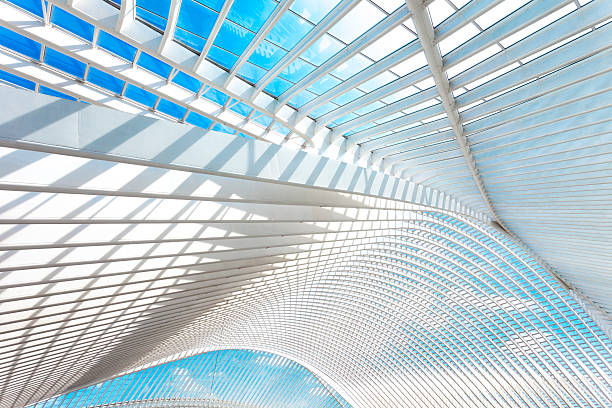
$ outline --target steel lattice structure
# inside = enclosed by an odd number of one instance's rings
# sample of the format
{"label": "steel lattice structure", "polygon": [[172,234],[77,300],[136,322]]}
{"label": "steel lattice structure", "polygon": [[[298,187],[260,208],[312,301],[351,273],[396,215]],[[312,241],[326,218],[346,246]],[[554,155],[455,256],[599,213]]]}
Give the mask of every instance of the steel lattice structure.
{"label": "steel lattice structure", "polygon": [[[608,407],[612,399],[610,243],[612,239],[611,35],[612,2],[604,0],[333,0],[122,0],[1,0],[0,5],[0,81],[44,95],[3,87],[0,115],[0,288],[0,407],[38,404],[37,408],[68,406],[285,406],[287,399],[240,399],[236,388],[257,380],[257,363],[242,382],[233,377],[218,394],[184,399],[166,377],[152,374],[175,364],[190,364],[189,375],[207,370],[198,359],[227,352],[282,361],[305,376],[275,377],[306,402],[306,376],[329,398],[306,406],[396,407]],[[152,393],[119,401],[111,388],[135,379]]]}

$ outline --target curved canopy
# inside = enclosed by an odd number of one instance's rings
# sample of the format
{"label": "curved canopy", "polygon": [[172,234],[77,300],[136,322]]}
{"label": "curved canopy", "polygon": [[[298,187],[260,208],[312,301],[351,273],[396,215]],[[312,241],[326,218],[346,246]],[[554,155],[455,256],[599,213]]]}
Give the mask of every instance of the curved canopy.
{"label": "curved canopy", "polygon": [[196,355],[161,364],[96,384],[35,404],[31,408],[120,407],[173,407],[248,408],[253,407],[266,408],[307,407],[336,408],[351,408],[349,404],[327,384],[306,368],[286,358],[266,352],[246,350],[219,350]]}
{"label": "curved canopy", "polygon": [[[0,5],[0,81],[36,92],[0,87],[0,407],[57,406],[66,392],[80,393],[148,372],[156,385],[164,380],[153,373],[211,350],[261,350],[300,363],[335,399],[357,407],[607,407],[612,400],[611,303],[612,178],[611,1],[585,0],[218,0],[1,0]],[[133,404],[174,404],[173,400],[150,401],[140,395]],[[325,406],[329,397],[305,406]],[[116,403],[110,390],[103,404]],[[227,393],[244,384],[228,384]]]}

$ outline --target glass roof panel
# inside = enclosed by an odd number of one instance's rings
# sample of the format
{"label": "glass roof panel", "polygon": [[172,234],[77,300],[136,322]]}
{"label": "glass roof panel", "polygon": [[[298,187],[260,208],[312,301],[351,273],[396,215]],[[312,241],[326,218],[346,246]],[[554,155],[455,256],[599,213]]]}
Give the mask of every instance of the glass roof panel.
{"label": "glass roof panel", "polygon": [[[214,10],[205,6],[194,0],[182,0],[180,9],[177,20],[177,27],[185,30],[191,34],[205,39],[209,36],[219,14]],[[195,50],[199,51],[202,49],[205,42],[200,40],[191,39],[187,44],[193,48],[193,44],[201,44],[203,45]],[[175,35],[179,41],[189,37],[186,33],[179,35],[177,30]]]}
{"label": "glass roof panel", "polygon": [[44,62],[50,66],[58,69],[76,77],[82,79],[84,75],[86,66],[84,63],[57,51],[51,48],[47,48],[45,52]]}
{"label": "glass roof panel", "polygon": [[479,28],[485,29],[490,26],[494,24],[522,6],[530,0],[506,0],[492,8],[477,18],[476,17],[475,22],[481,27]]}
{"label": "glass roof panel", "polygon": [[277,2],[273,0],[234,0],[228,14],[228,19],[253,32],[257,32],[268,18],[275,8],[277,4]]}
{"label": "glass roof panel", "polygon": [[283,93],[291,87],[292,83],[286,80],[279,77],[277,77],[270,81],[270,82],[265,88],[265,90],[275,96],[278,96]]}
{"label": "glass roof panel", "polygon": [[65,29],[80,37],[89,41],[93,41],[94,26],[75,16],[65,11],[59,7],[53,7],[51,15],[51,22],[56,25]]}
{"label": "glass roof panel", "polygon": [[147,107],[152,108],[155,104],[158,98],[156,95],[132,84],[128,84],[125,91],[125,97],[126,97]]}
{"label": "glass roof panel", "polygon": [[328,34],[325,34],[320,38],[301,55],[301,58],[317,66],[320,65],[334,55],[344,47],[344,44]]}
{"label": "glass roof panel", "polygon": [[374,3],[380,7],[386,12],[390,14],[398,8],[405,4],[405,0],[373,0]]}
{"label": "glass roof panel", "polygon": [[344,93],[332,100],[332,102],[333,102],[339,105],[343,105],[352,101],[364,95],[365,93],[358,89],[354,88],[349,91],[345,93]]}
{"label": "glass roof panel", "polygon": [[157,106],[157,110],[164,113],[169,115],[177,119],[182,119],[185,114],[187,109],[177,104],[162,98]]}
{"label": "glass roof panel", "polygon": [[36,60],[40,59],[41,45],[35,41],[32,40],[6,28],[0,26],[0,45]]}
{"label": "glass roof panel", "polygon": [[168,17],[171,3],[171,0],[136,0],[137,7],[144,9],[161,17],[165,19],[169,18]]}
{"label": "glass roof panel", "polygon": [[8,0],[9,2],[14,4],[21,8],[30,12],[40,17],[43,17],[42,2],[39,0]]}
{"label": "glass roof panel", "polygon": [[317,96],[313,93],[307,90],[303,90],[291,99],[290,98],[289,103],[293,106],[297,108],[299,108],[316,97]]}
{"label": "glass roof panel", "polygon": [[307,89],[317,94],[321,94],[331,89],[335,86],[342,82],[339,79],[329,74],[327,74],[321,78],[321,79],[314,83],[309,87]]}
{"label": "glass roof panel", "polygon": [[41,85],[39,88],[39,92],[47,95],[61,98],[71,100],[77,100],[74,97],[66,94],[47,87]]}
{"label": "glass roof panel", "polygon": [[398,78],[393,74],[389,71],[386,71],[365,82],[357,87],[361,90],[366,92],[370,92]]}
{"label": "glass roof panel", "polygon": [[120,57],[132,62],[134,58],[137,51],[135,47],[120,39],[101,30],[98,36],[97,44],[101,47]]}
{"label": "glass roof panel", "polygon": [[278,62],[282,58],[288,53],[281,48],[276,45],[267,41],[262,41],[261,43],[248,60],[250,62],[260,67],[268,70],[273,68]]}
{"label": "glass roof panel", "polygon": [[25,79],[18,76],[2,70],[0,70],[0,82],[4,82],[9,84],[16,85],[25,89],[34,90],[36,85],[34,82]]}
{"label": "glass roof panel", "polygon": [[202,86],[202,82],[195,78],[179,70],[174,77],[173,82],[193,92],[198,92],[201,86]]}
{"label": "glass roof panel", "polygon": [[311,112],[311,116],[315,118],[317,118],[322,115],[332,111],[338,107],[339,106],[331,102],[329,102],[322,105]]}
{"label": "glass roof panel", "polygon": [[345,43],[349,44],[372,27],[387,15],[371,3],[366,0],[362,0],[338,22],[328,31],[328,32]]}
{"label": "glass roof panel", "polygon": [[139,56],[137,63],[137,65],[142,67],[164,78],[167,78],[171,71],[172,67],[156,58],[144,52],[142,52]]}
{"label": "glass roof panel", "polygon": [[224,105],[227,101],[229,98],[227,95],[222,92],[215,89],[215,88],[211,88],[202,95],[206,98],[220,105]]}
{"label": "glass roof panel", "polygon": [[213,122],[212,120],[196,112],[190,112],[187,117],[185,121],[190,124],[206,129],[210,128]]}
{"label": "glass roof panel", "polygon": [[434,27],[438,25],[448,17],[454,13],[453,7],[445,0],[434,0],[427,8],[431,17],[432,23]]}
{"label": "glass roof panel", "polygon": [[87,81],[92,83],[100,87],[110,91],[115,94],[120,94],[124,86],[125,82],[121,80],[114,76],[100,70],[94,67],[90,67],[88,71]]}
{"label": "glass roof panel", "polygon": [[136,12],[137,19],[140,19],[158,29],[161,31],[165,30],[167,23],[167,19],[159,16],[147,10],[137,7]]}
{"label": "glass roof panel", "polygon": [[352,57],[332,71],[332,74],[341,79],[345,80],[352,76],[361,71],[365,68],[373,64],[371,60],[360,54],[356,54],[356,55]]}
{"label": "glass roof panel", "polygon": [[212,61],[217,63],[228,70],[235,64],[238,59],[237,55],[226,50],[216,46],[212,46],[208,54],[208,58]]}
{"label": "glass roof panel", "polygon": [[279,75],[282,78],[295,83],[314,70],[315,66],[299,58],[290,63]]}
{"label": "glass roof panel", "polygon": [[290,8],[293,11],[302,17],[308,20],[314,24],[316,24],[336,6],[341,0],[331,0],[327,1],[315,0],[295,0]]}
{"label": "glass roof panel", "polygon": [[282,47],[286,50],[292,49],[314,26],[312,23],[289,10],[283,14],[283,15],[270,31],[267,36],[266,39],[271,42]]}
{"label": "glass roof panel", "polygon": [[[214,44],[219,47],[236,55],[240,55],[252,40],[254,36],[252,32],[245,28],[230,21],[225,20],[220,29],[218,34],[215,38]],[[231,66],[225,68],[231,68]]]}
{"label": "glass roof panel", "polygon": [[372,44],[363,50],[363,54],[372,59],[377,61],[410,42],[416,38],[416,36],[408,30],[402,26],[397,26]]}
{"label": "glass roof panel", "polygon": [[242,78],[253,84],[257,83],[266,73],[266,70],[248,62],[242,65],[238,71],[238,75]]}

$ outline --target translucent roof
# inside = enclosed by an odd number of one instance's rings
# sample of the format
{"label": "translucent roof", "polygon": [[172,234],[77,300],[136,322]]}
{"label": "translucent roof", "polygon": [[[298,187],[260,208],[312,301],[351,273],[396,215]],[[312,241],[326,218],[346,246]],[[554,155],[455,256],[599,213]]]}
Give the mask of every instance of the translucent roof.
{"label": "translucent roof", "polygon": [[219,350],[177,359],[127,374],[31,405],[32,408],[55,408],[92,407],[112,405],[121,406],[137,405],[145,401],[152,406],[161,405],[166,401],[173,401],[172,406],[188,406],[194,403],[205,404],[209,407],[259,407],[274,408],[297,407],[348,408],[352,406],[327,384],[306,368],[289,359],[266,352],[247,350]]}
{"label": "translucent roof", "polygon": [[[573,295],[584,292],[605,312],[612,312],[609,251],[612,160],[610,137],[612,2],[607,0],[167,0],[81,0],[77,1],[1,0],[0,5],[0,82],[39,93],[173,122],[195,126],[198,139],[219,133],[231,144],[268,142],[313,154],[319,165],[309,169],[303,180],[311,181],[328,171],[327,159],[358,166],[361,172],[348,183],[367,181],[370,174],[384,174],[390,185],[404,181],[414,187],[406,195],[460,202],[523,242],[544,259],[536,259],[506,237],[445,214],[430,212],[381,241],[354,241],[332,229],[324,250],[337,250],[347,238],[362,264],[346,270],[350,258],[328,256],[290,271],[321,273],[319,266],[331,261],[337,273],[350,281],[333,303],[338,309],[337,332],[315,332],[344,346],[341,354],[332,341],[320,365],[345,378],[345,391],[364,406],[398,406],[407,399],[414,405],[437,406],[605,406],[611,395],[609,342]],[[348,300],[360,299],[360,335],[389,334],[375,346],[357,346],[345,328],[351,312]],[[351,373],[375,371],[384,365],[390,391],[378,400],[366,385],[369,374],[355,379]],[[242,311],[240,303],[268,279],[235,287],[235,305],[223,310],[228,322]],[[394,301],[420,306],[406,311],[416,323],[408,329],[396,327],[394,317],[404,312]],[[349,217],[358,209],[316,207],[307,213]],[[424,311],[439,310],[450,328],[418,320]],[[337,275],[310,282],[335,297]],[[316,316],[317,303],[304,305],[303,316]],[[569,283],[570,292],[553,280],[552,270]],[[462,310],[451,305],[460,296],[468,297]],[[304,320],[290,317],[287,322],[302,328]],[[418,304],[424,290],[432,303]],[[338,167],[335,178],[345,180],[344,168]],[[321,338],[311,337],[311,347],[316,351]],[[265,295],[276,300],[278,285]],[[266,325],[250,329],[264,336]],[[297,155],[287,162],[299,164],[304,156]],[[301,230],[302,222],[294,222],[290,231]],[[279,147],[265,143],[267,153]],[[453,382],[459,372],[466,382]],[[204,323],[193,331],[212,328]]]}

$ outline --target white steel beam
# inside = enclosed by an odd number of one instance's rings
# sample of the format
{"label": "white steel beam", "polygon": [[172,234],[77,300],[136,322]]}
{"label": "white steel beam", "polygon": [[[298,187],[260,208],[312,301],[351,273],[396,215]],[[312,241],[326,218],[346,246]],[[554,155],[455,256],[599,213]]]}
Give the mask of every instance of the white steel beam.
{"label": "white steel beam", "polygon": [[312,30],[301,39],[299,43],[295,46],[271,69],[257,82],[251,100],[254,100],[257,96],[265,87],[268,83],[278,75],[293,61],[321,37],[343,17],[359,3],[352,0],[343,0],[333,8]]}
{"label": "white steel beam", "polygon": [[136,0],[121,0],[121,6],[119,15],[115,29],[119,32],[124,32],[127,26],[135,21],[136,15]]}
{"label": "white steel beam", "polygon": [[463,127],[449,86],[449,82],[444,72],[441,54],[435,43],[434,29],[428,13],[423,3],[418,0],[405,0],[412,14],[414,23],[438,91],[442,100],[442,104],[449,120],[461,152],[467,163],[473,178],[485,204],[492,215],[500,225],[504,225],[497,215],[491,201],[488,196],[483,182],[478,173],[477,167],[470,150],[467,139],[463,132]]}
{"label": "white steel beam", "polygon": [[279,20],[291,6],[295,0],[282,0],[276,7],[270,16],[246,48],[232,67],[228,76],[225,80],[225,85],[226,87],[239,71],[242,66],[249,58],[273,28]]}
{"label": "white steel beam", "polygon": [[233,0],[225,0],[223,6],[218,15],[214,25],[198,58],[193,68],[193,71],[198,72],[201,66],[213,44],[219,31],[233,4]]}
{"label": "white steel beam", "polygon": [[158,51],[159,53],[163,54],[167,47],[169,43],[173,39],[176,28],[177,21],[180,10],[181,4],[181,0],[171,0],[169,13],[166,27],[163,34],[162,40],[159,46]]}
{"label": "white steel beam", "polygon": [[278,109],[289,101],[294,96],[357,54],[362,50],[382,37],[390,31],[402,23],[409,15],[408,7],[402,6],[360,36],[343,49],[342,52],[337,53],[314,70],[279,96]]}

